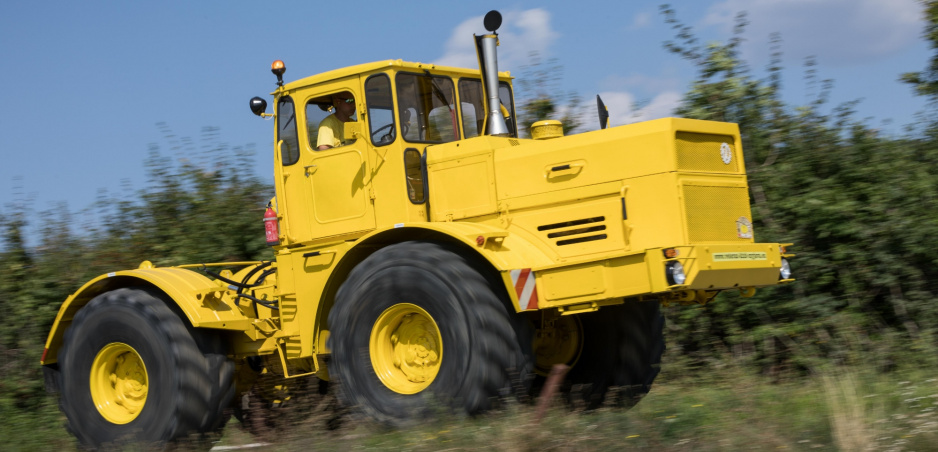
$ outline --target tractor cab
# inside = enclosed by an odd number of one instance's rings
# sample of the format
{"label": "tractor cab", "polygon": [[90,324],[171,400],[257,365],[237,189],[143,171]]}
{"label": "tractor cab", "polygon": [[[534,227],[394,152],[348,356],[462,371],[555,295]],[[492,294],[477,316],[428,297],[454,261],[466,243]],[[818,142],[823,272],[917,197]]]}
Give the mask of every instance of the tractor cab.
{"label": "tractor cab", "polygon": [[[434,145],[479,137],[486,134],[486,98],[480,71],[392,60],[334,70],[281,85],[274,93],[276,132],[275,168],[278,211],[281,222],[281,245],[292,246],[330,240],[355,238],[375,229],[376,225],[404,223],[410,221],[427,221],[426,152]],[[497,107],[508,131],[501,136],[517,138],[517,126],[510,74],[498,73]],[[320,135],[324,122],[342,125],[342,130],[332,132],[342,137],[333,146],[324,147]],[[354,110],[348,122],[340,123],[328,117],[336,113],[336,101],[349,103]],[[255,98],[251,103],[254,114],[267,115],[256,105],[261,98]],[[275,67],[285,71],[283,63],[275,63]]]}

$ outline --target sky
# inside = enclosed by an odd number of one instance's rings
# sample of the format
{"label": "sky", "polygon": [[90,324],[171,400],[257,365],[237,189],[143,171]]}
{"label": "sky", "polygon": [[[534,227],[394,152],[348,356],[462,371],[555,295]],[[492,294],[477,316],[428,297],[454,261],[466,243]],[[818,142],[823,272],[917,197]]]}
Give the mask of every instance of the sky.
{"label": "sky", "polygon": [[[248,100],[257,95],[267,98],[276,85],[269,64],[277,58],[286,62],[285,81],[360,63],[389,59],[475,67],[472,33],[483,34],[482,16],[497,8],[504,18],[500,31],[499,68],[522,78],[534,52],[556,66],[557,83],[550,86],[563,93],[575,92],[590,102],[599,93],[610,111],[613,126],[671,115],[696,75],[693,66],[662,47],[675,34],[660,13],[660,1],[641,0],[460,2],[424,1],[301,1],[255,2],[227,0],[139,2],[50,0],[39,2],[0,0],[0,87],[8,106],[0,110],[0,216],[19,203],[33,214],[68,211],[89,217],[92,204],[101,197],[128,197],[147,186],[145,161],[151,148],[177,159],[186,157],[172,146],[187,138],[198,144],[206,127],[218,128],[214,139],[232,148],[254,149],[257,176],[271,182],[273,123],[250,114]],[[691,26],[703,42],[725,41],[732,36],[735,15],[745,10],[749,22],[741,52],[757,75],[764,75],[773,32],[781,35],[784,68],[783,96],[792,105],[805,105],[818,95],[818,84],[805,81],[805,60],[814,57],[818,79],[834,80],[829,107],[859,99],[858,116],[888,133],[899,134],[926,105],[898,80],[900,73],[923,70],[932,53],[923,39],[922,5],[916,0],[677,0],[670,3],[681,21]],[[515,80],[515,100],[528,95]],[[599,120],[589,115],[585,128],[596,128]]]}

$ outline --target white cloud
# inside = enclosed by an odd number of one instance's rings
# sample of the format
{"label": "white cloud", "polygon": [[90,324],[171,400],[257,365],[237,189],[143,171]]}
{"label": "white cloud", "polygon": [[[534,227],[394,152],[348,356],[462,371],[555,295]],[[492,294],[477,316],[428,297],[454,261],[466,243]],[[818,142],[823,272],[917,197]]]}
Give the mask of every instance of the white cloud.
{"label": "white cloud", "polygon": [[652,24],[652,14],[648,12],[641,12],[636,14],[631,25],[632,30],[646,28]]}
{"label": "white cloud", "polygon": [[737,12],[746,11],[749,23],[746,34],[748,41],[743,47],[747,57],[768,55],[768,35],[780,31],[782,38],[782,50],[786,57],[801,59],[814,55],[824,65],[847,66],[866,62],[890,55],[916,43],[923,31],[922,6],[918,0],[724,0],[712,5],[703,21],[703,25],[716,25],[725,33],[730,34]]}
{"label": "white cloud", "polygon": [[[535,50],[543,57],[547,55],[550,45],[559,37],[559,33],[552,29],[550,22],[550,14],[541,8],[522,11],[510,11],[503,14],[503,25],[498,31],[500,44],[498,51],[498,66],[500,71],[515,70],[528,63],[530,53]],[[466,20],[457,26],[446,43],[444,55],[437,59],[433,64],[473,68],[478,66],[473,35],[486,33],[483,24],[483,16],[478,16]]]}
{"label": "white cloud", "polygon": [[[646,104],[638,105],[635,96],[629,92],[617,91],[615,92],[603,92],[599,94],[608,110],[610,126],[616,126],[672,116],[674,111],[680,104],[682,96],[678,91],[668,91],[660,93],[653,98]],[[586,120],[588,126],[592,126],[592,121]]]}
{"label": "white cloud", "polygon": [[[607,89],[601,96],[610,113],[610,125],[614,126],[670,116],[679,104],[682,97],[678,90],[679,81],[673,77],[656,77],[636,74],[627,77],[610,75],[600,83]],[[543,60],[551,57],[548,50],[560,35],[551,27],[551,14],[541,8],[521,11],[511,11],[503,14],[503,25],[499,32],[500,42],[499,51],[499,70],[517,70],[530,63],[530,53],[537,52]],[[433,64],[471,68],[478,66],[472,34],[484,33],[482,16],[468,18],[457,26],[446,43],[444,55],[435,60]],[[652,15],[642,13],[635,16],[632,27],[648,27]],[[586,109],[594,116],[584,120],[587,130],[598,129],[598,122],[595,117],[595,109]],[[655,93],[649,102],[640,102],[636,99],[648,99],[635,96],[632,92]],[[565,112],[560,110],[556,116],[561,117]]]}

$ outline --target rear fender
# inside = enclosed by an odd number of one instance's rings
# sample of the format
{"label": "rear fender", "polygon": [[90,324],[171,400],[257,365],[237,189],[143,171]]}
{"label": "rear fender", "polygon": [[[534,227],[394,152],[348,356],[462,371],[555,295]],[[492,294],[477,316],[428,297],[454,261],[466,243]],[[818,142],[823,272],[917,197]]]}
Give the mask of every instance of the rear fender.
{"label": "rear fender", "polygon": [[151,287],[163,293],[177,305],[194,327],[249,331],[254,319],[245,317],[230,297],[220,296],[228,287],[222,282],[213,280],[194,271],[181,268],[140,268],[105,274],[91,280],[66,299],[60,308],[46,342],[41,364],[45,365],[54,364],[66,330],[77,312],[92,299],[102,293],[125,287]]}

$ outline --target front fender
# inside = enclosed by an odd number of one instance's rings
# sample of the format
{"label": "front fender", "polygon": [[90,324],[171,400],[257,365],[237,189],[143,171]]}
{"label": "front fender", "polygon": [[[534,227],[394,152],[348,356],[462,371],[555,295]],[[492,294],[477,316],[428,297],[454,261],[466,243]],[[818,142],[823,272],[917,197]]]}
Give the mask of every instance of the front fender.
{"label": "front fender", "polygon": [[518,233],[487,224],[466,222],[434,222],[432,223],[407,223],[398,225],[394,228],[377,231],[362,238],[355,246],[368,245],[377,242],[395,242],[417,238],[422,238],[428,233],[439,236],[444,236],[474,250],[500,272],[516,269],[548,266],[556,263],[550,249],[545,249],[536,242],[525,237]]}
{"label": "front fender", "polygon": [[[490,264],[493,270],[499,274],[506,291],[516,311],[521,311],[536,308],[536,304],[529,304],[528,300],[522,300],[522,294],[516,286],[511,273],[516,273],[522,270],[547,267],[556,264],[558,257],[535,238],[526,236],[523,232],[511,231],[495,226],[482,223],[460,222],[436,222],[426,223],[401,224],[392,229],[377,231],[361,239],[355,246],[366,249],[376,245],[382,246],[407,240],[442,240],[458,244],[466,253],[475,253]],[[355,263],[364,257],[359,255],[351,258]],[[343,280],[347,273],[339,273],[338,278]],[[349,270],[353,265],[346,265]]]}

